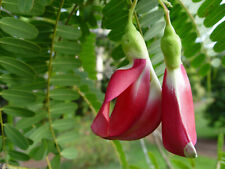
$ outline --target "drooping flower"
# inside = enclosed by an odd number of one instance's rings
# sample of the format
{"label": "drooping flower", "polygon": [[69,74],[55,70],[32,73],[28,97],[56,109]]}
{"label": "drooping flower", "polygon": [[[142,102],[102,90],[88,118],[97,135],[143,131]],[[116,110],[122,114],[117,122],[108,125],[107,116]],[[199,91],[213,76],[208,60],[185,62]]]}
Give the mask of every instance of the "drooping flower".
{"label": "drooping flower", "polygon": [[[122,41],[122,46],[126,55],[129,59],[133,61],[133,66],[128,69],[120,69],[115,72],[112,76],[109,82],[105,96],[105,99],[95,119],[92,124],[91,128],[95,134],[106,139],[129,140],[133,140],[138,139],[144,137],[152,132],[159,124],[161,120],[161,88],[158,80],[156,76],[149,58],[147,49],[144,41],[141,35],[136,29],[132,23],[129,23],[127,27],[127,33],[123,36]],[[115,106],[110,116],[110,102],[114,99],[116,99]]]}
{"label": "drooping flower", "polygon": [[195,125],[194,109],[191,88],[185,69],[181,62],[181,44],[179,36],[176,33],[169,21],[165,28],[164,35],[161,41],[162,50],[164,54],[164,58],[166,65],[162,89],[162,134],[164,147],[169,151],[173,153],[181,156],[192,157],[198,157],[194,146],[197,140]]}

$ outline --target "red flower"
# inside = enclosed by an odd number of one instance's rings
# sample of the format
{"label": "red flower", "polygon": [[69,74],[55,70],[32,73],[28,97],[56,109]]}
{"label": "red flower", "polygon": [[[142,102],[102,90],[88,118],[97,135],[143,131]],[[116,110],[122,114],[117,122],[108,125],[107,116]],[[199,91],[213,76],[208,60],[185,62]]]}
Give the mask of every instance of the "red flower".
{"label": "red flower", "polygon": [[190,85],[185,69],[182,64],[178,68],[174,69],[168,69],[165,71],[163,84],[162,91],[162,134],[164,147],[169,151],[173,153],[181,156],[192,157],[196,157],[197,155],[196,151],[194,147],[196,143],[197,138],[195,128],[194,108],[193,105],[192,94]]}
{"label": "red flower", "polygon": [[[133,67],[128,69],[120,69],[115,72],[112,76],[109,82],[106,93],[104,101],[91,127],[94,133],[99,136],[107,139],[128,140],[133,140],[138,139],[144,137],[152,132],[159,124],[161,120],[161,90],[158,82],[154,73],[149,71],[153,71],[152,66],[149,59],[134,59]],[[116,99],[116,103],[111,115],[110,115],[110,102],[114,99]]]}

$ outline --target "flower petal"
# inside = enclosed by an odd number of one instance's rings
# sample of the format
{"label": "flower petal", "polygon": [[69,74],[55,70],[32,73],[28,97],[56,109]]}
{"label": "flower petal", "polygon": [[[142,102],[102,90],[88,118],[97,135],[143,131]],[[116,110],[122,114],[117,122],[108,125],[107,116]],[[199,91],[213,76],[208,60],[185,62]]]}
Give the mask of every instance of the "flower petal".
{"label": "flower petal", "polygon": [[197,138],[195,129],[195,125],[194,110],[191,89],[190,84],[185,70],[182,64],[180,67],[174,70],[166,70],[164,76],[163,86],[162,91],[162,130],[163,142],[166,149],[171,152],[178,155],[182,156],[186,156],[193,157],[197,155],[193,145],[195,145]]}
{"label": "flower petal", "polygon": [[[108,85],[105,97],[105,100],[98,114],[93,122],[91,127],[93,131],[95,134],[100,136],[101,137],[107,137],[109,136],[110,124],[109,113],[110,101],[117,97],[118,96],[126,90],[130,91],[131,90],[133,85],[132,85],[139,77],[146,65],[146,60],[144,59],[135,59],[134,62],[133,67],[129,69],[123,70],[117,70],[112,76]],[[129,92],[127,92],[128,93],[129,96]],[[126,95],[128,95],[127,94],[123,94]]]}
{"label": "flower petal", "polygon": [[129,130],[141,115],[145,109],[148,98],[150,87],[150,73],[149,71],[146,67],[145,69],[141,75],[140,75],[139,79],[120,95],[118,97],[113,111],[110,118],[110,127],[109,136],[112,137],[117,137],[117,139],[120,139],[116,136],[119,136],[123,134]]}
{"label": "flower petal", "polygon": [[120,69],[115,72],[112,76],[108,84],[108,85],[105,97],[105,102],[108,102],[112,100],[118,96],[125,90],[133,83],[137,80],[145,67],[146,63],[146,60],[144,59],[135,59],[134,62],[133,67],[129,69]]}
{"label": "flower petal", "polygon": [[152,82],[145,107],[136,119],[134,123],[133,122],[132,127],[123,134],[117,137],[117,139],[124,140],[134,140],[142,138],[148,135],[154,131],[157,128],[161,121],[161,89],[160,89],[155,86],[156,84],[153,82]]}

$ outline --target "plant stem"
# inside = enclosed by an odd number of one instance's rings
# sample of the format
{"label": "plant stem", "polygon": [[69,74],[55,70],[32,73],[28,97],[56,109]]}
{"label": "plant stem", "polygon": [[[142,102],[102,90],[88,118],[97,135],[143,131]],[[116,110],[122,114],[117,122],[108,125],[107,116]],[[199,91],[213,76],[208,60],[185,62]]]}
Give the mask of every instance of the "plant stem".
{"label": "plant stem", "polygon": [[56,34],[56,30],[58,23],[58,22],[60,18],[61,10],[64,3],[64,0],[61,0],[60,3],[59,9],[58,9],[56,21],[53,33],[52,41],[51,46],[50,53],[50,57],[48,66],[48,70],[47,87],[47,94],[46,103],[48,115],[49,126],[51,134],[53,138],[57,151],[61,157],[60,149],[58,144],[56,138],[54,130],[52,126],[52,121],[50,109],[50,81],[52,70],[52,62],[54,55],[54,45]]}
{"label": "plant stem", "polygon": [[73,87],[77,92],[83,99],[88,105],[94,115],[97,115],[97,113],[94,107],[93,106],[82,91],[76,86],[74,85]]}
{"label": "plant stem", "polygon": [[51,169],[52,169],[51,163],[50,162],[48,156],[46,156],[46,160],[48,168]]}
{"label": "plant stem", "polygon": [[120,163],[122,167],[122,169],[129,169],[129,167],[126,157],[125,152],[124,152],[121,144],[120,141],[116,140],[112,140],[111,143],[112,143],[114,148],[116,151],[120,161]]}
{"label": "plant stem", "polygon": [[153,138],[160,153],[165,161],[168,168],[170,169],[174,169],[171,163],[170,164],[170,159],[169,161],[168,157],[164,152],[162,148],[160,136],[158,132],[159,131],[155,131],[153,134]]}
{"label": "plant stem", "polygon": [[[143,36],[143,34],[140,24],[140,22],[139,22],[137,14],[135,10],[135,7],[137,3],[138,2],[132,2],[132,0],[130,0],[130,3],[133,7],[133,14],[135,17],[135,18],[137,25],[139,31],[142,36]],[[135,3],[135,5],[134,7],[133,4],[133,3]]]}
{"label": "plant stem", "polygon": [[171,24],[170,21],[169,10],[168,9],[162,0],[158,0],[159,3],[163,8],[165,15],[165,19],[167,24]]}
{"label": "plant stem", "polygon": [[148,155],[148,151],[146,145],[144,141],[144,139],[140,139],[140,142],[143,152],[145,156],[146,162],[148,165],[150,169],[154,168],[153,165],[152,165]]}
{"label": "plant stem", "polygon": [[131,4],[130,13],[131,17],[130,15],[131,18],[133,14],[134,13],[137,2],[137,0],[134,0],[132,3],[132,0],[130,0]]}
{"label": "plant stem", "polygon": [[65,25],[69,25],[68,24],[72,16],[76,10],[78,6],[77,4],[74,4],[74,6],[67,19],[65,23]]}

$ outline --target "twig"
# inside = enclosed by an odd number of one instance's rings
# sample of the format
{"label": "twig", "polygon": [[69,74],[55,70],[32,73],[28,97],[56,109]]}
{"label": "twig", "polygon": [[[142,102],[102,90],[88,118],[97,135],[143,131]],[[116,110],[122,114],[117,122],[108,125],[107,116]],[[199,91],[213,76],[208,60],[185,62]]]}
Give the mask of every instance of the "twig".
{"label": "twig", "polygon": [[54,55],[54,43],[56,35],[56,30],[58,23],[58,22],[60,18],[61,10],[64,3],[64,0],[61,0],[60,5],[58,10],[57,15],[55,26],[54,28],[52,40],[50,52],[50,57],[48,66],[48,70],[47,87],[47,94],[46,103],[48,114],[48,118],[50,131],[53,138],[54,142],[56,146],[57,151],[61,157],[60,148],[57,142],[54,130],[52,126],[52,121],[50,109],[50,81],[52,70],[52,62]]}
{"label": "twig", "polygon": [[162,148],[161,139],[159,135],[158,131],[155,131],[153,134],[153,138],[160,153],[165,161],[168,168],[170,169],[174,169],[171,163],[170,162],[170,161],[167,156],[164,152]]}

